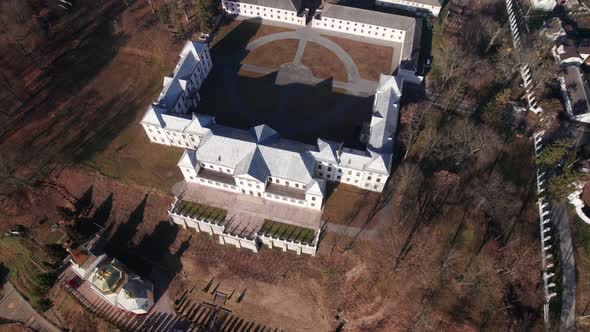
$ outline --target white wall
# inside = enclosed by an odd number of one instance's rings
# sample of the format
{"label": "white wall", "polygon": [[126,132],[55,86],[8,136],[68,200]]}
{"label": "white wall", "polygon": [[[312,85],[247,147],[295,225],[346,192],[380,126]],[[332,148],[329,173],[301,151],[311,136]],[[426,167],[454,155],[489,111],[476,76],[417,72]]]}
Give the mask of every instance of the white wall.
{"label": "white wall", "polygon": [[322,16],[321,19],[313,18],[312,27],[322,29],[342,32],[355,35],[377,39],[398,42],[403,44],[405,36],[405,31],[373,25],[343,20]]}
{"label": "white wall", "polygon": [[267,7],[229,1],[223,1],[222,3],[223,7],[227,13],[232,14],[250,17],[260,17],[264,19],[293,24],[304,26],[305,24],[305,17],[299,17],[295,11],[290,11]]}
{"label": "white wall", "polygon": [[441,6],[434,6],[420,3],[412,1],[398,0],[376,0],[376,4],[381,6],[401,8],[406,10],[415,11],[421,10],[429,12],[432,16],[438,16],[441,10]]}

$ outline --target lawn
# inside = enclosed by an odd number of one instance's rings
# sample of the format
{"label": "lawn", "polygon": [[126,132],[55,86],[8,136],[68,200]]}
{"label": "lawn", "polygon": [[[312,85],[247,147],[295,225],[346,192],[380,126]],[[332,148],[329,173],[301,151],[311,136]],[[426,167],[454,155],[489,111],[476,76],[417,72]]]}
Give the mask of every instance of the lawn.
{"label": "lawn", "polygon": [[211,44],[211,50],[213,54],[213,61],[215,61],[215,54],[216,52],[224,54],[240,52],[246,47],[248,43],[266,35],[282,32],[293,31],[291,29],[266,25],[261,24],[261,21],[256,19],[249,19],[247,20],[235,20],[229,21],[223,26],[219,30],[216,34]]}
{"label": "lawn", "polygon": [[299,44],[299,40],[293,39],[287,39],[271,42],[259,47],[250,52],[242,62],[242,63],[246,64],[259,66],[269,68],[276,68],[283,64],[288,63],[293,61],[297,48]]}
{"label": "lawn", "polygon": [[[34,307],[38,307],[40,301],[44,296],[51,285],[47,283],[47,280],[40,264],[49,258],[40,250],[34,253],[20,242],[19,238],[11,237],[4,237],[0,239],[0,263],[3,263],[9,270],[8,277],[10,281],[23,296],[25,296]],[[26,238],[21,241],[28,241]]]}
{"label": "lawn", "polygon": [[85,162],[86,165],[109,177],[158,189],[167,192],[175,182],[182,180],[182,176],[176,165],[182,153],[181,148],[151,143],[139,123],[143,114],[138,112],[137,118],[129,125],[110,143],[108,147]]}
{"label": "lawn", "polygon": [[326,220],[331,223],[353,226],[359,226],[363,225],[372,210],[378,202],[381,194],[368,191],[346,184],[338,184],[333,191],[328,197],[324,204],[324,208],[322,216],[322,220]]}
{"label": "lawn", "polygon": [[302,63],[310,69],[315,77],[326,79],[332,79],[335,81],[348,82],[348,75],[344,65],[337,56],[328,49],[316,43],[308,42],[305,48],[302,59]]}
{"label": "lawn", "polygon": [[337,44],[347,52],[351,56],[359,71],[361,78],[374,81],[378,81],[381,73],[391,74],[392,68],[392,61],[394,48],[369,43],[365,43],[342,38],[325,35],[325,37],[331,40]]}

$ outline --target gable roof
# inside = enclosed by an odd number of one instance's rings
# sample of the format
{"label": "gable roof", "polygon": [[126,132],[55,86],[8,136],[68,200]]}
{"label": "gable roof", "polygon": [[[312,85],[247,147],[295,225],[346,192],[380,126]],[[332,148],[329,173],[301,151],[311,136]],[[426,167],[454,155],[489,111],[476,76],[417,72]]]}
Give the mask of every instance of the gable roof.
{"label": "gable roof", "polygon": [[196,158],[196,154],[194,150],[185,149],[178,163],[177,164],[178,167],[192,168],[194,169],[197,164]]}
{"label": "gable roof", "polygon": [[254,134],[255,138],[258,143],[262,142],[272,137],[278,137],[278,133],[273,129],[270,127],[264,124],[251,128],[252,133]]}
{"label": "gable roof", "polygon": [[261,152],[258,146],[253,151],[249,152],[240,163],[236,166],[235,170],[234,175],[238,176],[241,175],[248,175],[257,180],[261,182],[265,182],[267,178],[271,173]]}
{"label": "gable roof", "polygon": [[163,109],[158,107],[158,106],[153,105],[149,105],[140,123],[143,124],[148,124],[162,127],[164,126],[164,122],[162,118],[162,115],[164,111]]}

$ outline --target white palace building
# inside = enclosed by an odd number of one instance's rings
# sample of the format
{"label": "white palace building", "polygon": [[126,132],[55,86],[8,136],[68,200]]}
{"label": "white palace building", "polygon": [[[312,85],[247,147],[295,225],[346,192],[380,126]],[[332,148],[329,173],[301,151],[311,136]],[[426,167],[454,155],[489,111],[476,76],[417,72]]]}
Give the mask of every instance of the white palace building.
{"label": "white palace building", "polygon": [[[399,106],[404,78],[400,76],[381,75],[375,95],[365,150],[350,149],[341,143],[318,138],[316,144],[311,145],[283,138],[276,131],[264,124],[245,130],[217,124],[213,116],[191,113],[199,102],[199,90],[213,64],[206,44],[188,41],[180,54],[180,60],[171,77],[165,77],[162,91],[157,101],[150,105],[140,122],[151,142],[186,149],[177,163],[186,181],[300,207],[316,210],[322,209],[327,181],[341,182],[372,191],[381,192],[390,174],[393,155],[393,146],[398,122]],[[281,16],[291,18],[285,6],[266,8],[287,11],[279,12]],[[387,34],[404,39],[404,33],[392,31]],[[322,20],[332,17],[329,8]],[[244,2],[240,10],[250,10]]]}

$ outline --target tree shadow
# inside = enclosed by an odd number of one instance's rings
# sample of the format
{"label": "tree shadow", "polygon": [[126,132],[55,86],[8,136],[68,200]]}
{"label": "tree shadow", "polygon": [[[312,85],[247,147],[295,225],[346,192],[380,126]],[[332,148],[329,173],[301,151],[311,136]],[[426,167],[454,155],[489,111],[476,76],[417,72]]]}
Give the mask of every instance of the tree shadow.
{"label": "tree shadow", "polygon": [[182,266],[180,258],[189,247],[190,237],[182,242],[178,250],[172,252],[170,248],[176,240],[178,233],[177,226],[167,221],[159,221],[152,233],[144,235],[137,245],[132,241],[139,229],[139,225],[144,221],[144,214],[148,197],[147,193],[135,210],[131,213],[127,221],[115,228],[112,224],[106,229],[105,234],[112,233],[106,244],[105,250],[107,254],[118,259],[129,268],[141,276],[153,282],[155,287],[154,292],[157,301],[167,289],[174,278],[181,270]]}

